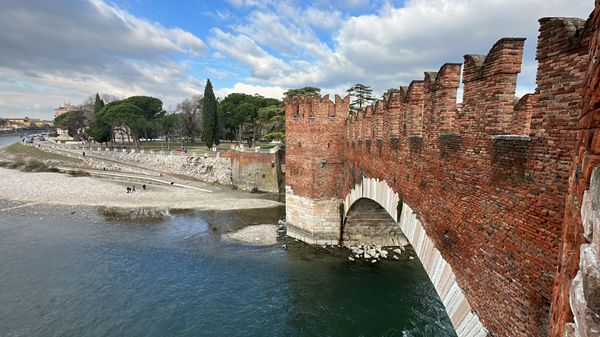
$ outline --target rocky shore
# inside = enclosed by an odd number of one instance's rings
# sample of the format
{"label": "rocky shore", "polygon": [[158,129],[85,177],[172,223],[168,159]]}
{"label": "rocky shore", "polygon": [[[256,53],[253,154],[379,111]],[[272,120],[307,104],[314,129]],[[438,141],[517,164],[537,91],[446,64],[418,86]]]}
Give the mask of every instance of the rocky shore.
{"label": "rocky shore", "polygon": [[[399,247],[383,247],[378,245],[366,244],[358,244],[360,245],[352,246],[349,248],[352,254],[348,257],[348,261],[356,261],[362,259],[373,264],[378,262],[383,259],[400,260],[400,256],[406,251],[406,248],[401,246]],[[411,255],[409,258],[410,259],[414,258]]]}

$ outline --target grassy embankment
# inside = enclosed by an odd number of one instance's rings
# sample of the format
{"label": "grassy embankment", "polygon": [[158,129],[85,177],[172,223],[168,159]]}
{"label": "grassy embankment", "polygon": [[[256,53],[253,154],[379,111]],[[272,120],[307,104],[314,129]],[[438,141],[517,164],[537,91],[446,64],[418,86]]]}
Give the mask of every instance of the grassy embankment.
{"label": "grassy embankment", "polygon": [[29,146],[19,143],[15,143],[0,150],[0,167],[15,169],[18,169],[25,172],[57,172],[61,171],[55,167],[55,165],[66,164],[76,164],[81,163],[80,159],[70,157],[45,151],[33,146]]}

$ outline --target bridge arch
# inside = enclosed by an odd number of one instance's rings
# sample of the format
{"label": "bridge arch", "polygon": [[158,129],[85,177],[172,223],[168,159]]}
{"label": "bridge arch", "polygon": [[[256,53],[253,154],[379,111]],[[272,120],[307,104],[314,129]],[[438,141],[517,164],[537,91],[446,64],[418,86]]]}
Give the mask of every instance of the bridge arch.
{"label": "bridge arch", "polygon": [[349,247],[361,244],[371,244],[381,246],[406,246],[408,242],[399,226],[397,222],[378,202],[368,198],[359,198],[350,206],[343,219],[340,236],[340,241],[343,246]]}
{"label": "bridge arch", "polygon": [[427,233],[410,206],[400,199],[400,197],[385,181],[364,177],[349,192],[344,199],[344,217],[358,200],[365,198],[377,202],[395,220],[408,241],[413,247],[444,305],[456,332],[458,337],[487,337],[488,332],[472,309],[457,281],[452,267],[443,257]]}

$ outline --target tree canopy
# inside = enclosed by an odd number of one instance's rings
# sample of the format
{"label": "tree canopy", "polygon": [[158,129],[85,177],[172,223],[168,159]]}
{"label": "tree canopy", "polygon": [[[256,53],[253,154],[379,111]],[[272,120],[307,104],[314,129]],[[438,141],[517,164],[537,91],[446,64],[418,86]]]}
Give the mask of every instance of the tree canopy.
{"label": "tree canopy", "polygon": [[299,96],[315,96],[320,95],[321,88],[307,86],[302,88],[292,89],[287,90],[284,94],[285,98],[291,98]]}
{"label": "tree canopy", "polygon": [[198,139],[202,135],[203,117],[203,97],[199,95],[196,95],[192,97],[185,99],[177,105],[176,111],[178,112],[180,117],[178,121],[181,123],[181,129],[182,135],[188,137],[194,145],[197,137]]}
{"label": "tree canopy", "polygon": [[398,92],[401,90],[397,88],[390,88],[388,89],[387,89],[383,95],[384,97],[387,96],[392,95],[390,94]]}
{"label": "tree canopy", "polygon": [[[230,139],[235,139],[238,143],[242,142],[246,142],[251,145],[262,137],[271,132],[283,130],[283,105],[282,101],[257,95],[251,95],[240,93],[231,93],[219,103],[219,116],[223,123],[224,134]],[[273,139],[278,139],[282,137],[277,137]]]}
{"label": "tree canopy", "polygon": [[85,120],[83,111],[79,110],[72,110],[64,113],[56,117],[54,121],[54,125],[58,128],[66,130],[69,136],[77,138],[81,136],[82,131],[85,126]]}
{"label": "tree canopy", "polygon": [[357,83],[347,90],[347,93],[350,95],[351,99],[350,107],[354,110],[360,110],[376,99],[372,95],[372,90],[370,87],[363,84]]}
{"label": "tree canopy", "polygon": [[101,111],[105,104],[105,103],[100,97],[98,93],[96,93],[94,105],[94,115]]}
{"label": "tree canopy", "polygon": [[203,125],[203,137],[207,147],[211,148],[215,145],[219,145],[219,122],[217,112],[217,103],[216,98],[214,94],[212,84],[208,78],[205,88],[203,102],[202,107]]}
{"label": "tree canopy", "polygon": [[114,101],[107,104],[96,114],[88,130],[88,134],[92,136],[97,141],[102,142],[102,140],[107,141],[107,130],[110,130],[110,136],[114,141],[115,132],[120,132],[132,138],[135,143],[139,146],[142,135],[147,138],[151,134],[155,134],[159,131],[157,129],[160,124],[160,117],[165,113],[162,107],[162,101],[156,98],[147,96],[133,96],[126,99],[118,101]]}

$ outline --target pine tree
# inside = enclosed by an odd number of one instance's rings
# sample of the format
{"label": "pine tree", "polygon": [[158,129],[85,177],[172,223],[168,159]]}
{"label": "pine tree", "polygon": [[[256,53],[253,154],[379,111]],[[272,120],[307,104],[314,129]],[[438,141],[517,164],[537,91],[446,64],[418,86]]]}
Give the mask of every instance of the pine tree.
{"label": "pine tree", "polygon": [[94,111],[94,115],[98,113],[103,108],[105,104],[103,100],[100,97],[98,93],[97,93],[95,98]]}
{"label": "pine tree", "polygon": [[291,89],[287,90],[283,95],[287,98],[291,98],[299,96],[316,96],[320,95],[321,88],[311,87],[302,87],[304,88]]}
{"label": "pine tree", "polygon": [[374,101],[376,99],[372,95],[372,89],[365,85],[358,83],[346,91],[352,98],[352,103],[350,103],[351,108],[356,111],[356,110],[360,110],[364,107],[370,102]]}
{"label": "pine tree", "polygon": [[208,78],[205,88],[203,103],[203,136],[207,147],[211,148],[215,145],[219,144],[218,137],[219,139],[219,130],[217,112],[217,103],[216,98],[214,94],[212,84]]}

